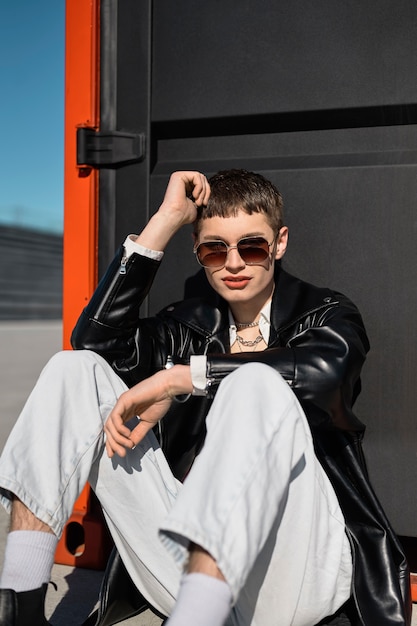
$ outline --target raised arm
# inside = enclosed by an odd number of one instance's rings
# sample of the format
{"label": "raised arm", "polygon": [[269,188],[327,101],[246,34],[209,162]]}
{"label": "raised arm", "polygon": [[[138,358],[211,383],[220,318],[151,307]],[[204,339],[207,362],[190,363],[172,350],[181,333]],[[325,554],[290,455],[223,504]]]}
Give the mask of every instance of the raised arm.
{"label": "raised arm", "polygon": [[193,222],[196,216],[197,207],[208,202],[210,190],[206,177],[199,172],[188,171],[172,173],[162,204],[139,235],[135,239],[135,243],[143,246],[127,258],[123,245],[119,250],[93,295],[89,303],[82,313],[73,331],[71,341],[74,349],[89,349],[98,353],[111,363],[129,385],[136,381],[129,380],[130,364],[137,361],[135,336],[140,318],[140,308],[151,287],[160,263],[145,252],[149,250],[163,252],[169,241],[182,226]]}
{"label": "raised arm", "polygon": [[172,174],[162,203],[158,211],[151,218],[141,233],[135,241],[148,249],[163,251],[175,233],[185,225],[193,223],[196,218],[197,207],[207,204],[210,194],[210,188],[206,177],[199,172],[189,171],[180,171]]}

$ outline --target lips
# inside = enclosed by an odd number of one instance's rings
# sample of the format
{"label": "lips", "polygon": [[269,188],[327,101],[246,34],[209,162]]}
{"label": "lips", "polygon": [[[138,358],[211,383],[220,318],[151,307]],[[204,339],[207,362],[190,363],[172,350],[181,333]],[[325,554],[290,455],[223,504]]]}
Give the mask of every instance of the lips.
{"label": "lips", "polygon": [[222,279],[223,283],[230,289],[243,289],[249,283],[251,279],[249,277],[245,276],[226,276],[226,277]]}

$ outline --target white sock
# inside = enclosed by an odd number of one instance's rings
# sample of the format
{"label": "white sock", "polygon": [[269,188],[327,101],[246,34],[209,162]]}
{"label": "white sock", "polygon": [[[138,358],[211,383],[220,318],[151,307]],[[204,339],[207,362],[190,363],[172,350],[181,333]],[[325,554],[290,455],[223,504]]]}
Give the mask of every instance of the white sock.
{"label": "white sock", "polygon": [[58,540],[54,534],[48,532],[34,531],[19,531],[11,531],[7,537],[3,569],[0,580],[0,588],[7,589],[13,589],[17,592],[36,589],[49,582]]}
{"label": "white sock", "polygon": [[167,626],[223,626],[231,610],[232,595],[229,587],[226,582],[202,573],[189,573],[183,577],[178,596],[173,612],[167,622]]}

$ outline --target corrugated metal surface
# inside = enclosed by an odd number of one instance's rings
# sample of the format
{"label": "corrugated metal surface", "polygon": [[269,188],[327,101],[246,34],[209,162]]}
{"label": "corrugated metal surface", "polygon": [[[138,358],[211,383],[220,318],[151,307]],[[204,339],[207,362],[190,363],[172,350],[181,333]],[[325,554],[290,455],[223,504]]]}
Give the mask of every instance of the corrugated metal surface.
{"label": "corrugated metal surface", "polygon": [[61,319],[62,315],[62,236],[8,226],[0,226],[0,319],[5,320],[32,319]]}

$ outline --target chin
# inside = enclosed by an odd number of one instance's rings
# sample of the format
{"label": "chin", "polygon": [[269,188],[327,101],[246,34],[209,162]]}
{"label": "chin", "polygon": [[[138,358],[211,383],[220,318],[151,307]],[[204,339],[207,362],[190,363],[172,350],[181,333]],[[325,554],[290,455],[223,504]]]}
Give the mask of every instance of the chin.
{"label": "chin", "polygon": [[218,291],[219,295],[225,299],[228,303],[240,302],[244,303],[246,302],[250,302],[256,295],[248,293],[248,291],[243,288],[241,289],[235,289],[231,290],[227,289],[223,289]]}

